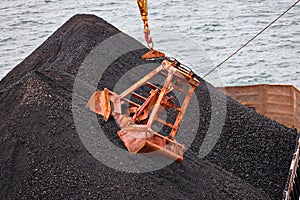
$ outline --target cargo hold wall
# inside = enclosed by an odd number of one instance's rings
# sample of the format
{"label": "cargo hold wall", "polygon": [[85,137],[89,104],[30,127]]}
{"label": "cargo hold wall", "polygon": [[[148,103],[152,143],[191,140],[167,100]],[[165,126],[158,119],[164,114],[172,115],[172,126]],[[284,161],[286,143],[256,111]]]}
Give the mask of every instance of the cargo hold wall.
{"label": "cargo hold wall", "polygon": [[231,86],[218,89],[225,90],[226,94],[246,106],[255,109],[259,113],[264,115],[290,128],[296,128],[299,132],[300,128],[300,93],[299,89],[292,85],[264,84],[260,85],[236,86]]}

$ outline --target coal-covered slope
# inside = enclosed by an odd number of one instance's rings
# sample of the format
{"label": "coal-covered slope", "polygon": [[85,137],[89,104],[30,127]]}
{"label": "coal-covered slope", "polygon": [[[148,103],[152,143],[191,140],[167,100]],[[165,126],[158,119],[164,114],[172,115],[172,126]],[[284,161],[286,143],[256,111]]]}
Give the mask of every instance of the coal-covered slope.
{"label": "coal-covered slope", "polygon": [[[209,84],[201,80],[201,86],[197,89],[196,94],[199,104],[200,116],[198,133],[190,148],[186,152],[183,164],[174,163],[160,170],[146,173],[124,173],[108,167],[93,157],[83,144],[77,132],[72,113],[72,95],[75,78],[82,63],[89,53],[98,45],[106,39],[119,33],[117,29],[98,17],[90,15],[76,15],[60,28],[27,58],[10,72],[0,83],[0,199],[116,199],[151,199],[155,198],[169,199],[281,199],[284,187],[289,171],[289,167],[296,142],[296,133],[289,129],[244,107],[230,98],[225,99],[227,103],[227,109],[224,128],[214,148],[204,159],[200,159],[198,155],[209,128],[212,115],[212,99],[222,101],[225,97]],[[156,61],[143,61],[141,57],[147,50],[141,49],[127,52],[112,62],[102,77],[98,77],[99,83],[99,88],[106,87],[113,88],[116,81],[125,73],[136,66]],[[106,132],[110,134],[110,139],[116,143],[121,142],[115,136],[117,127],[111,119],[108,124],[101,124]],[[81,112],[89,112],[84,107]],[[83,103],[89,100],[82,98]]]}

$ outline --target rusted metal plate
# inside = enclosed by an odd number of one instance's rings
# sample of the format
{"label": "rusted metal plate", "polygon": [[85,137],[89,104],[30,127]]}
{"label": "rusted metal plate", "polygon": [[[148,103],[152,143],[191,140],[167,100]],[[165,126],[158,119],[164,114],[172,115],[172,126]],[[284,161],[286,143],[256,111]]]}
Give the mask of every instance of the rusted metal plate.
{"label": "rusted metal plate", "polygon": [[253,108],[259,113],[264,115],[290,128],[296,128],[300,131],[300,91],[295,86],[291,85],[279,85],[263,84],[261,85],[235,86],[220,88],[220,90],[225,91],[227,95],[246,106]]}
{"label": "rusted metal plate", "polygon": [[98,114],[102,115],[106,122],[109,118],[111,113],[110,98],[110,96],[107,88],[102,91],[98,91],[94,92],[92,96],[90,98],[87,104],[87,107],[89,107],[91,111],[92,111]]}
{"label": "rusted metal plate", "polygon": [[147,53],[142,56],[143,59],[149,59],[160,58],[164,58],[165,56],[165,54],[164,53],[151,49],[153,50],[151,50]]}
{"label": "rusted metal plate", "polygon": [[245,105],[252,108],[255,108],[257,112],[261,113],[262,115],[264,112],[264,106],[262,102],[264,102],[264,93],[263,88],[258,89],[257,86],[231,86],[233,87],[228,87],[222,88],[223,92],[225,91],[227,95],[232,97],[232,98]]}
{"label": "rusted metal plate", "polygon": [[136,129],[132,128],[130,129],[126,128],[119,131],[118,130],[118,135],[123,142],[129,152],[136,154],[137,153],[144,147],[147,141],[147,133],[148,133],[147,129],[135,128]]}
{"label": "rusted metal plate", "polygon": [[157,151],[165,156],[178,162],[182,162],[183,156],[184,146],[179,144],[173,140],[158,134],[146,126],[137,126],[133,125],[125,128],[118,131],[118,135],[123,142],[129,152],[136,154],[138,153],[142,153],[146,154]]}

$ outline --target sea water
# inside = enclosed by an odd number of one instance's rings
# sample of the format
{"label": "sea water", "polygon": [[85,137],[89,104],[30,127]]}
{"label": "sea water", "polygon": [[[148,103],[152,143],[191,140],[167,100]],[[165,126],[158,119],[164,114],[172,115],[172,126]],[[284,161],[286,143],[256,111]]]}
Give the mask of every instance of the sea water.
{"label": "sea water", "polygon": [[[291,0],[217,0],[195,1],[189,0],[149,0],[149,16],[151,32],[156,49],[166,52],[168,56],[174,56],[183,63],[190,66],[197,74],[203,77],[207,72],[218,64],[262,29],[295,2]],[[145,44],[143,37],[143,27],[138,8],[135,0],[120,1],[108,0],[95,1],[91,0],[78,1],[70,0],[1,0],[0,5],[0,80],[4,77],[10,70],[23,60],[64,23],[75,14],[94,14],[104,19],[122,31]],[[216,86],[257,84],[262,83],[282,83],[300,86],[300,5],[297,5],[259,37],[206,78],[210,82]]]}

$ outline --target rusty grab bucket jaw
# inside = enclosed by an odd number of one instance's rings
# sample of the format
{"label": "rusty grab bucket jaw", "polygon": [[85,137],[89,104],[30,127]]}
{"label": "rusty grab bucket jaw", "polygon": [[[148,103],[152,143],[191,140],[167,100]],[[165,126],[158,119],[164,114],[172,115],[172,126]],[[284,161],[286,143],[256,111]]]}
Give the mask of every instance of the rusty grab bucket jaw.
{"label": "rusty grab bucket jaw", "polygon": [[106,87],[103,91],[98,91],[94,92],[92,96],[90,98],[87,104],[87,107],[89,107],[91,111],[92,111],[100,115],[102,115],[105,121],[109,121],[108,120],[111,114],[110,98],[109,91]]}
{"label": "rusty grab bucket jaw", "polygon": [[132,125],[118,131],[118,135],[130,153],[136,154],[139,153],[144,153],[148,154],[153,152],[161,154],[169,158],[178,162],[183,162],[183,156],[184,146],[169,138],[161,135],[152,130],[151,128],[146,125]]}

